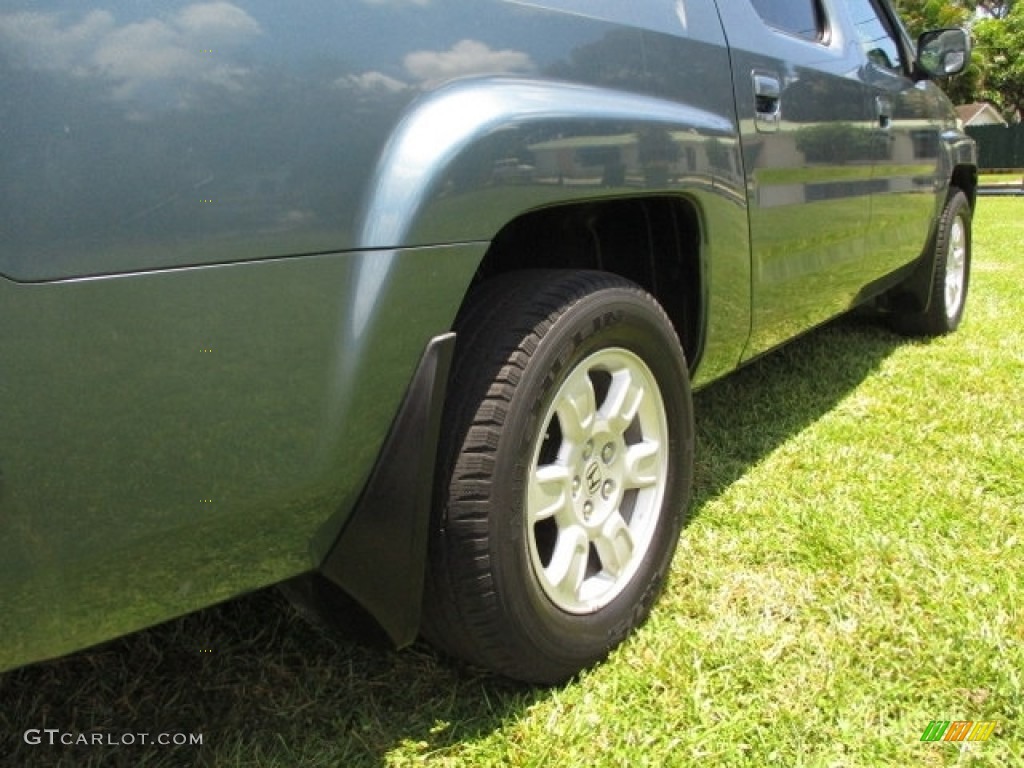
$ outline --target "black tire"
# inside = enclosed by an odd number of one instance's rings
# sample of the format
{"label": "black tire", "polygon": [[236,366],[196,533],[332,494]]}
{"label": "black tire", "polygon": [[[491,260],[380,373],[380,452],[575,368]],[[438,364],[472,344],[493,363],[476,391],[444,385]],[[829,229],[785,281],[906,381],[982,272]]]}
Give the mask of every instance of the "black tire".
{"label": "black tire", "polygon": [[939,219],[931,247],[933,264],[930,301],[926,310],[918,312],[897,311],[892,314],[893,327],[899,332],[909,336],[932,337],[951,333],[958,328],[963,318],[970,279],[972,211],[967,197],[961,189],[953,188],[950,193]]}
{"label": "black tire", "polygon": [[438,498],[430,548],[423,630],[428,640],[450,654],[517,680],[546,684],[559,682],[600,660],[646,618],[666,578],[689,501],[693,460],[693,417],[687,367],[672,325],[655,300],[633,283],[603,272],[527,271],[494,278],[471,296],[457,321],[458,340],[439,459]]}

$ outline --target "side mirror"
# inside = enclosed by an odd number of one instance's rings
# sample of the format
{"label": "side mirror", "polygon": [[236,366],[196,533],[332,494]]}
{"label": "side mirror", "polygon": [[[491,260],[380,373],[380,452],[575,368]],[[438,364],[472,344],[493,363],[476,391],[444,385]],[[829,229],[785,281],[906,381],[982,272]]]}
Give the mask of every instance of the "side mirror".
{"label": "side mirror", "polygon": [[919,67],[925,74],[935,77],[946,77],[960,73],[965,69],[970,60],[971,46],[970,37],[965,30],[957,28],[949,28],[925,32],[919,37],[917,62]]}

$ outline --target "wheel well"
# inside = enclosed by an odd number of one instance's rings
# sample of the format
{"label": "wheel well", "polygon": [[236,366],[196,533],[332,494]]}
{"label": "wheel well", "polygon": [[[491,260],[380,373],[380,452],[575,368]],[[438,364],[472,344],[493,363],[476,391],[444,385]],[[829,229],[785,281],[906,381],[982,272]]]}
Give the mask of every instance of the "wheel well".
{"label": "wheel well", "polygon": [[954,168],[951,181],[952,185],[959,188],[964,191],[968,198],[972,211],[975,207],[978,178],[976,166],[970,165],[959,165]]}
{"label": "wheel well", "polygon": [[699,263],[700,231],[697,209],[686,200],[673,197],[654,197],[582,203],[553,207],[527,213],[509,222],[495,237],[477,272],[474,285],[502,273],[527,268],[560,268],[593,269],[615,273],[640,285],[657,299],[672,321],[692,371],[700,351],[704,317]]}

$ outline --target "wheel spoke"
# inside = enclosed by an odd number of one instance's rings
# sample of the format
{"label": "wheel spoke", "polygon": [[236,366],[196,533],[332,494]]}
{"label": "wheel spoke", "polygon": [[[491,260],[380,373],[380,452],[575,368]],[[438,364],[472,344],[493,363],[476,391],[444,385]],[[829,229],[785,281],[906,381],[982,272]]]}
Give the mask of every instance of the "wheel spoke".
{"label": "wheel spoke", "polygon": [[558,516],[559,511],[568,511],[571,498],[571,479],[569,469],[560,465],[553,464],[540,467],[534,472],[528,491],[528,509],[529,521],[531,525],[542,520]]}
{"label": "wheel spoke", "polygon": [[627,489],[634,489],[652,486],[658,482],[661,468],[661,442],[653,439],[648,439],[628,447],[625,456],[625,470],[623,482],[623,487]]}
{"label": "wheel spoke", "polygon": [[575,371],[566,383],[556,408],[562,432],[563,439],[575,445],[582,445],[592,431],[597,410],[595,392],[591,381],[585,369],[581,368]]}
{"label": "wheel spoke", "polygon": [[566,599],[576,601],[585,576],[589,555],[589,540],[585,531],[580,526],[570,526],[560,532],[550,564],[544,570],[546,579],[553,588]]}
{"label": "wheel spoke", "polygon": [[656,541],[668,479],[669,437],[665,403],[657,381],[643,360],[630,350],[613,346],[593,352],[568,371],[545,414],[528,475],[524,510],[530,559],[540,587],[553,604],[565,612],[578,615],[593,614],[617,598],[643,570],[644,559]]}
{"label": "wheel spoke", "polygon": [[958,217],[953,220],[950,232],[947,256],[945,280],[945,291],[946,309],[948,317],[954,317],[959,310],[962,299],[963,286],[965,281],[966,257],[965,230],[962,220]]}
{"label": "wheel spoke", "polygon": [[606,398],[601,409],[602,415],[606,420],[611,430],[618,434],[623,434],[633,421],[644,397],[644,390],[642,386],[634,382],[633,373],[626,368],[615,372]]}
{"label": "wheel spoke", "polygon": [[603,527],[598,538],[593,542],[598,554],[604,571],[610,576],[615,578],[622,574],[632,559],[635,551],[635,543],[632,533],[624,519],[617,513],[610,517]]}

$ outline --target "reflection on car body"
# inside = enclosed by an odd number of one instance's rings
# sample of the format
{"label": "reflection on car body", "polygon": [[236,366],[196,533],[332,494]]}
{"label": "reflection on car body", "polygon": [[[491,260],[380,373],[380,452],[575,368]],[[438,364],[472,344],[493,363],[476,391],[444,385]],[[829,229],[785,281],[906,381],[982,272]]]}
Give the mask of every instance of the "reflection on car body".
{"label": "reflection on car body", "polygon": [[907,333],[952,332],[961,320],[969,281],[971,212],[976,190],[975,150],[933,78],[962,70],[970,52],[962,30],[937,30],[910,42],[888,0],[799,1],[783,6],[758,0],[432,0],[425,2],[218,0],[82,3],[12,0],[0,12],[0,97],[7,106],[0,155],[0,590],[0,668],[59,655],[262,586],[301,577],[305,598],[325,607],[339,587],[366,607],[399,646],[422,633],[454,654],[512,677],[550,683],[596,662],[643,620],[656,599],[687,512],[693,456],[691,391],[854,305],[872,304]]}

